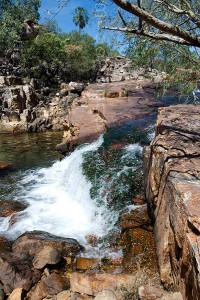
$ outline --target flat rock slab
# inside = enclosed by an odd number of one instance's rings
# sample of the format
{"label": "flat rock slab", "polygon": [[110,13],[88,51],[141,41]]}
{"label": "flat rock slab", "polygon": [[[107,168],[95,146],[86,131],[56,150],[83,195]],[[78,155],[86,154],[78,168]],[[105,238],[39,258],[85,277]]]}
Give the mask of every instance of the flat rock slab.
{"label": "flat rock slab", "polygon": [[[151,104],[154,103],[154,93],[149,94],[142,86],[145,81],[125,81],[127,82],[122,82],[98,84],[92,84],[87,87],[82,94],[82,97],[74,100],[69,113],[69,122],[78,127],[79,129],[79,133],[75,140],[79,143],[84,142],[90,142],[94,140],[109,127],[118,125],[128,120],[146,116],[155,109]],[[155,90],[155,85],[149,82],[149,86],[152,86],[152,91]]]}

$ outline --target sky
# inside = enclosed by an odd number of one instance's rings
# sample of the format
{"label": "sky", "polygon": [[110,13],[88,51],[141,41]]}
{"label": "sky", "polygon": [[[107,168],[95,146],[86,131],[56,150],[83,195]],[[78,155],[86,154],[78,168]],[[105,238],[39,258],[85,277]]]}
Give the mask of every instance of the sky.
{"label": "sky", "polygon": [[[78,28],[73,22],[73,15],[75,8],[79,6],[85,8],[90,15],[92,15],[93,10],[97,9],[99,14],[108,13],[109,8],[102,5],[97,6],[93,0],[70,0],[67,4],[58,14],[55,18],[60,29],[64,32],[69,32],[73,30],[78,30]],[[90,35],[98,42],[106,42],[111,45],[116,49],[116,48],[120,51],[121,47],[118,47],[116,42],[117,38],[116,39],[117,33],[105,30],[99,30],[97,17],[90,17],[89,24],[84,28],[84,32]],[[40,22],[42,23],[47,19],[51,19],[54,17],[54,13],[57,13],[59,10],[59,1],[55,0],[42,0],[42,4],[40,10]],[[49,10],[52,13],[48,13]]]}

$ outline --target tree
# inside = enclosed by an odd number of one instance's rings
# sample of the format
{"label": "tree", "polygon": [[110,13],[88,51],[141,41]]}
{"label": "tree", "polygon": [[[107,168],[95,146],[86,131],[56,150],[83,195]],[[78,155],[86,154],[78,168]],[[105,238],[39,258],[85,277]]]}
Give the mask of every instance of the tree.
{"label": "tree", "polygon": [[117,26],[104,26],[105,29],[120,31],[125,33],[148,37],[155,40],[171,42],[181,45],[192,46],[200,48],[200,9],[199,0],[177,0],[176,2],[173,0],[136,0],[132,1],[122,0],[112,0],[113,3],[117,5],[120,9],[118,12],[119,18],[122,25],[117,24]]}
{"label": "tree", "polygon": [[0,55],[4,55],[10,48],[14,47],[15,43],[20,40],[21,27],[24,20],[26,19],[39,20],[39,14],[38,12],[41,2],[40,0],[16,0],[18,1],[11,0],[5,1],[1,1],[0,6]]}
{"label": "tree", "polygon": [[87,24],[89,20],[88,12],[82,7],[77,7],[75,10],[75,15],[74,13],[73,21],[75,24],[75,25],[79,27],[79,31],[84,28]]}

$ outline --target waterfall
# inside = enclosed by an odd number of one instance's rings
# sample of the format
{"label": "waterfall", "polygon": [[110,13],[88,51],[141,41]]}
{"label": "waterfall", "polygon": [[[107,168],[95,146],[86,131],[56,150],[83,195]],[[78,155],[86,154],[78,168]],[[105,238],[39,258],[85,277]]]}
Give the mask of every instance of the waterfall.
{"label": "waterfall", "polygon": [[[102,242],[105,236],[109,234],[114,227],[120,212],[119,202],[124,209],[124,195],[130,188],[127,178],[132,182],[132,174],[137,171],[137,167],[141,164],[141,160],[135,157],[142,151],[142,147],[138,144],[130,144],[119,150],[119,157],[114,165],[104,164],[100,154],[103,146],[103,136],[100,136],[98,140],[93,143],[80,146],[72,153],[61,161],[57,161],[50,167],[40,168],[29,170],[20,171],[20,176],[15,175],[17,179],[14,187],[15,193],[11,196],[17,201],[21,201],[27,203],[27,208],[21,212],[15,213],[13,223],[13,216],[5,218],[0,218],[0,234],[12,239],[16,239],[20,235],[27,231],[38,230],[46,231],[61,237],[76,238],[80,244],[93,251],[87,243],[87,236],[93,235],[100,239],[99,246],[95,249],[96,253],[105,248]],[[92,168],[92,183],[85,174],[84,169],[84,163],[90,168],[90,176]],[[116,206],[114,201],[118,201]]]}
{"label": "waterfall", "polygon": [[[82,146],[81,148],[75,150],[72,154],[60,161],[55,162],[51,167],[37,170],[27,173],[19,183],[21,186],[21,191],[15,200],[28,202],[28,207],[22,212],[18,213],[17,217],[18,221],[13,225],[9,227],[9,218],[2,220],[0,227],[0,233],[8,235],[15,238],[26,231],[37,230],[41,230],[49,232],[59,236],[75,238],[84,245],[86,244],[85,236],[92,234],[96,235],[100,237],[106,234],[112,225],[110,213],[104,205],[99,207],[91,197],[90,192],[91,184],[83,174],[82,165],[85,153],[96,151],[104,141],[102,135],[97,141],[91,144]],[[113,222],[116,220],[113,217]]]}

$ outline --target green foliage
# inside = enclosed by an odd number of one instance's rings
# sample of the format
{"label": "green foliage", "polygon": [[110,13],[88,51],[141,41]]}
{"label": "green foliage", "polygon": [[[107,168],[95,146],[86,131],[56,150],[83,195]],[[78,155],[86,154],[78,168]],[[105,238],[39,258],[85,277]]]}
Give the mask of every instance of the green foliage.
{"label": "green foliage", "polygon": [[[67,34],[65,33],[60,34],[56,33],[42,31],[34,41],[27,42],[22,52],[22,63],[23,67],[26,71],[26,75],[37,78],[44,81],[56,82],[57,78],[59,77],[66,81],[77,80],[83,80],[87,81],[95,78],[97,65],[102,58],[105,57],[110,50],[106,44],[97,44],[93,38],[87,34],[81,33],[77,31],[73,31]],[[103,54],[98,50],[103,47]]]}
{"label": "green foliage", "polygon": [[193,50],[187,47],[177,45],[173,45],[159,42],[156,42],[146,38],[128,38],[129,45],[126,51],[126,55],[133,60],[135,66],[143,67],[148,68],[154,68],[168,73],[172,73],[178,68],[195,68],[196,65],[194,60],[198,60],[198,58]]}
{"label": "green foliage", "polygon": [[7,1],[1,1],[0,6],[0,42],[1,40],[0,47],[0,55],[4,55],[6,51],[13,47],[14,47],[16,41],[20,41],[21,23],[26,19],[39,20],[39,15],[38,10],[40,6],[41,0],[19,0],[15,1],[13,0]]}

